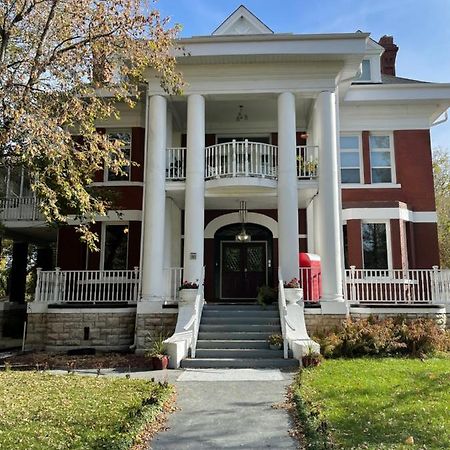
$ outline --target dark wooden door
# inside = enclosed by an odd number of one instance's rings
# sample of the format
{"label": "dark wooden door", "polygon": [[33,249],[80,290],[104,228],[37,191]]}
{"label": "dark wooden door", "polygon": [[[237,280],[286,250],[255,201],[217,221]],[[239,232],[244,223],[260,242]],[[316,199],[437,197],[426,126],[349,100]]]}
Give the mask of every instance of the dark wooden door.
{"label": "dark wooden door", "polygon": [[267,284],[267,267],[266,242],[242,243],[222,242],[221,263],[221,299],[255,299],[257,295],[258,287]]}

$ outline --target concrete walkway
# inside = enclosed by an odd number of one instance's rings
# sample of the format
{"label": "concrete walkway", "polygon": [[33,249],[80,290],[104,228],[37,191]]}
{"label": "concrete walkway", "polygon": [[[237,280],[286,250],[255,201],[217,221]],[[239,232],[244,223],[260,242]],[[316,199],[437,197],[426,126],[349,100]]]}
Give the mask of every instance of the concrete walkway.
{"label": "concrete walkway", "polygon": [[177,405],[180,409],[171,415],[168,422],[168,430],[157,435],[150,446],[152,450],[241,449],[297,449],[298,445],[288,432],[292,425],[288,414],[284,409],[272,408],[273,405],[283,402],[287,386],[291,383],[293,374],[280,372],[279,370],[247,369],[192,369],[179,373],[175,381],[178,394]]}

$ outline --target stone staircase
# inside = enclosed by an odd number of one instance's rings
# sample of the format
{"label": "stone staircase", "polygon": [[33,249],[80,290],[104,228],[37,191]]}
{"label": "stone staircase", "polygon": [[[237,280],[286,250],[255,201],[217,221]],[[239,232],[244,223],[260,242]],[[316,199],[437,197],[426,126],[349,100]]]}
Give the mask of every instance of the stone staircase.
{"label": "stone staircase", "polygon": [[267,343],[267,338],[273,333],[281,333],[279,314],[278,309],[271,306],[264,308],[258,305],[236,304],[221,305],[217,304],[208,304],[204,306],[200,327],[195,358],[186,358],[181,363],[182,368],[292,368],[298,367],[298,361],[291,358],[283,360],[283,350],[270,350]]}

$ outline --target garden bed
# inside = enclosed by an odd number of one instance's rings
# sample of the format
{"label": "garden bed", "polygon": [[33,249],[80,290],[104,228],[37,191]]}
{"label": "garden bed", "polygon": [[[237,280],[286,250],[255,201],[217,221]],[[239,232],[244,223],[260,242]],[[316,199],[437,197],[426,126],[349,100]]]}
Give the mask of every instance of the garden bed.
{"label": "garden bed", "polygon": [[295,404],[300,431],[310,449],[328,449],[332,448],[353,449],[441,449],[450,448],[450,359],[441,359],[433,358],[424,360],[400,358],[363,358],[359,359],[345,359],[327,360],[318,368],[302,371],[292,387],[291,395]]}
{"label": "garden bed", "polygon": [[75,375],[52,375],[47,373],[7,371],[0,373],[0,449],[33,450],[74,449],[85,450],[103,449],[114,450],[136,448],[148,448],[144,442],[159,429],[163,412],[169,408],[173,395],[172,387],[166,384],[161,384],[140,380],[86,377]]}

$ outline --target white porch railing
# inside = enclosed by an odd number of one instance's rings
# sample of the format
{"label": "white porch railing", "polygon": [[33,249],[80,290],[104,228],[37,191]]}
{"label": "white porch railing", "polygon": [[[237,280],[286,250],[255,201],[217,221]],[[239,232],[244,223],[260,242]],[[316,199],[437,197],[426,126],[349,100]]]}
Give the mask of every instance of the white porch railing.
{"label": "white porch railing", "polygon": [[353,267],[345,271],[344,288],[344,294],[351,303],[374,303],[409,304],[450,303],[450,270],[441,270],[436,267],[432,269],[414,269],[406,270],[400,269],[382,270],[357,269]]}
{"label": "white porch railing", "polygon": [[175,148],[167,148],[166,155],[166,179],[173,181],[180,181],[185,179],[186,175],[185,169],[186,167],[186,148],[182,147]]}
{"label": "white porch railing", "polygon": [[0,198],[0,220],[5,221],[15,221],[26,220],[30,221],[41,220],[42,218],[39,212],[37,197],[29,196],[31,197],[20,197]]}
{"label": "white porch railing", "polygon": [[297,146],[297,175],[299,179],[315,179],[318,175],[318,153],[319,149],[318,146]]}
{"label": "white porch railing", "polygon": [[268,178],[276,178],[277,174],[278,147],[263,143],[233,140],[232,142],[218,144],[205,148],[205,178],[208,179],[226,177],[246,176]]}
{"label": "white porch railing", "polygon": [[47,271],[37,270],[37,277],[35,295],[35,301],[50,303],[108,303],[119,302],[134,303],[138,301],[140,285],[140,273],[138,267],[133,270],[96,270],[74,271],[64,271],[57,269],[54,271]]}
{"label": "white porch railing", "polygon": [[178,303],[179,299],[179,288],[183,281],[183,268],[177,267],[168,268],[164,269],[165,282],[166,284],[165,288],[166,300],[171,302]]}

